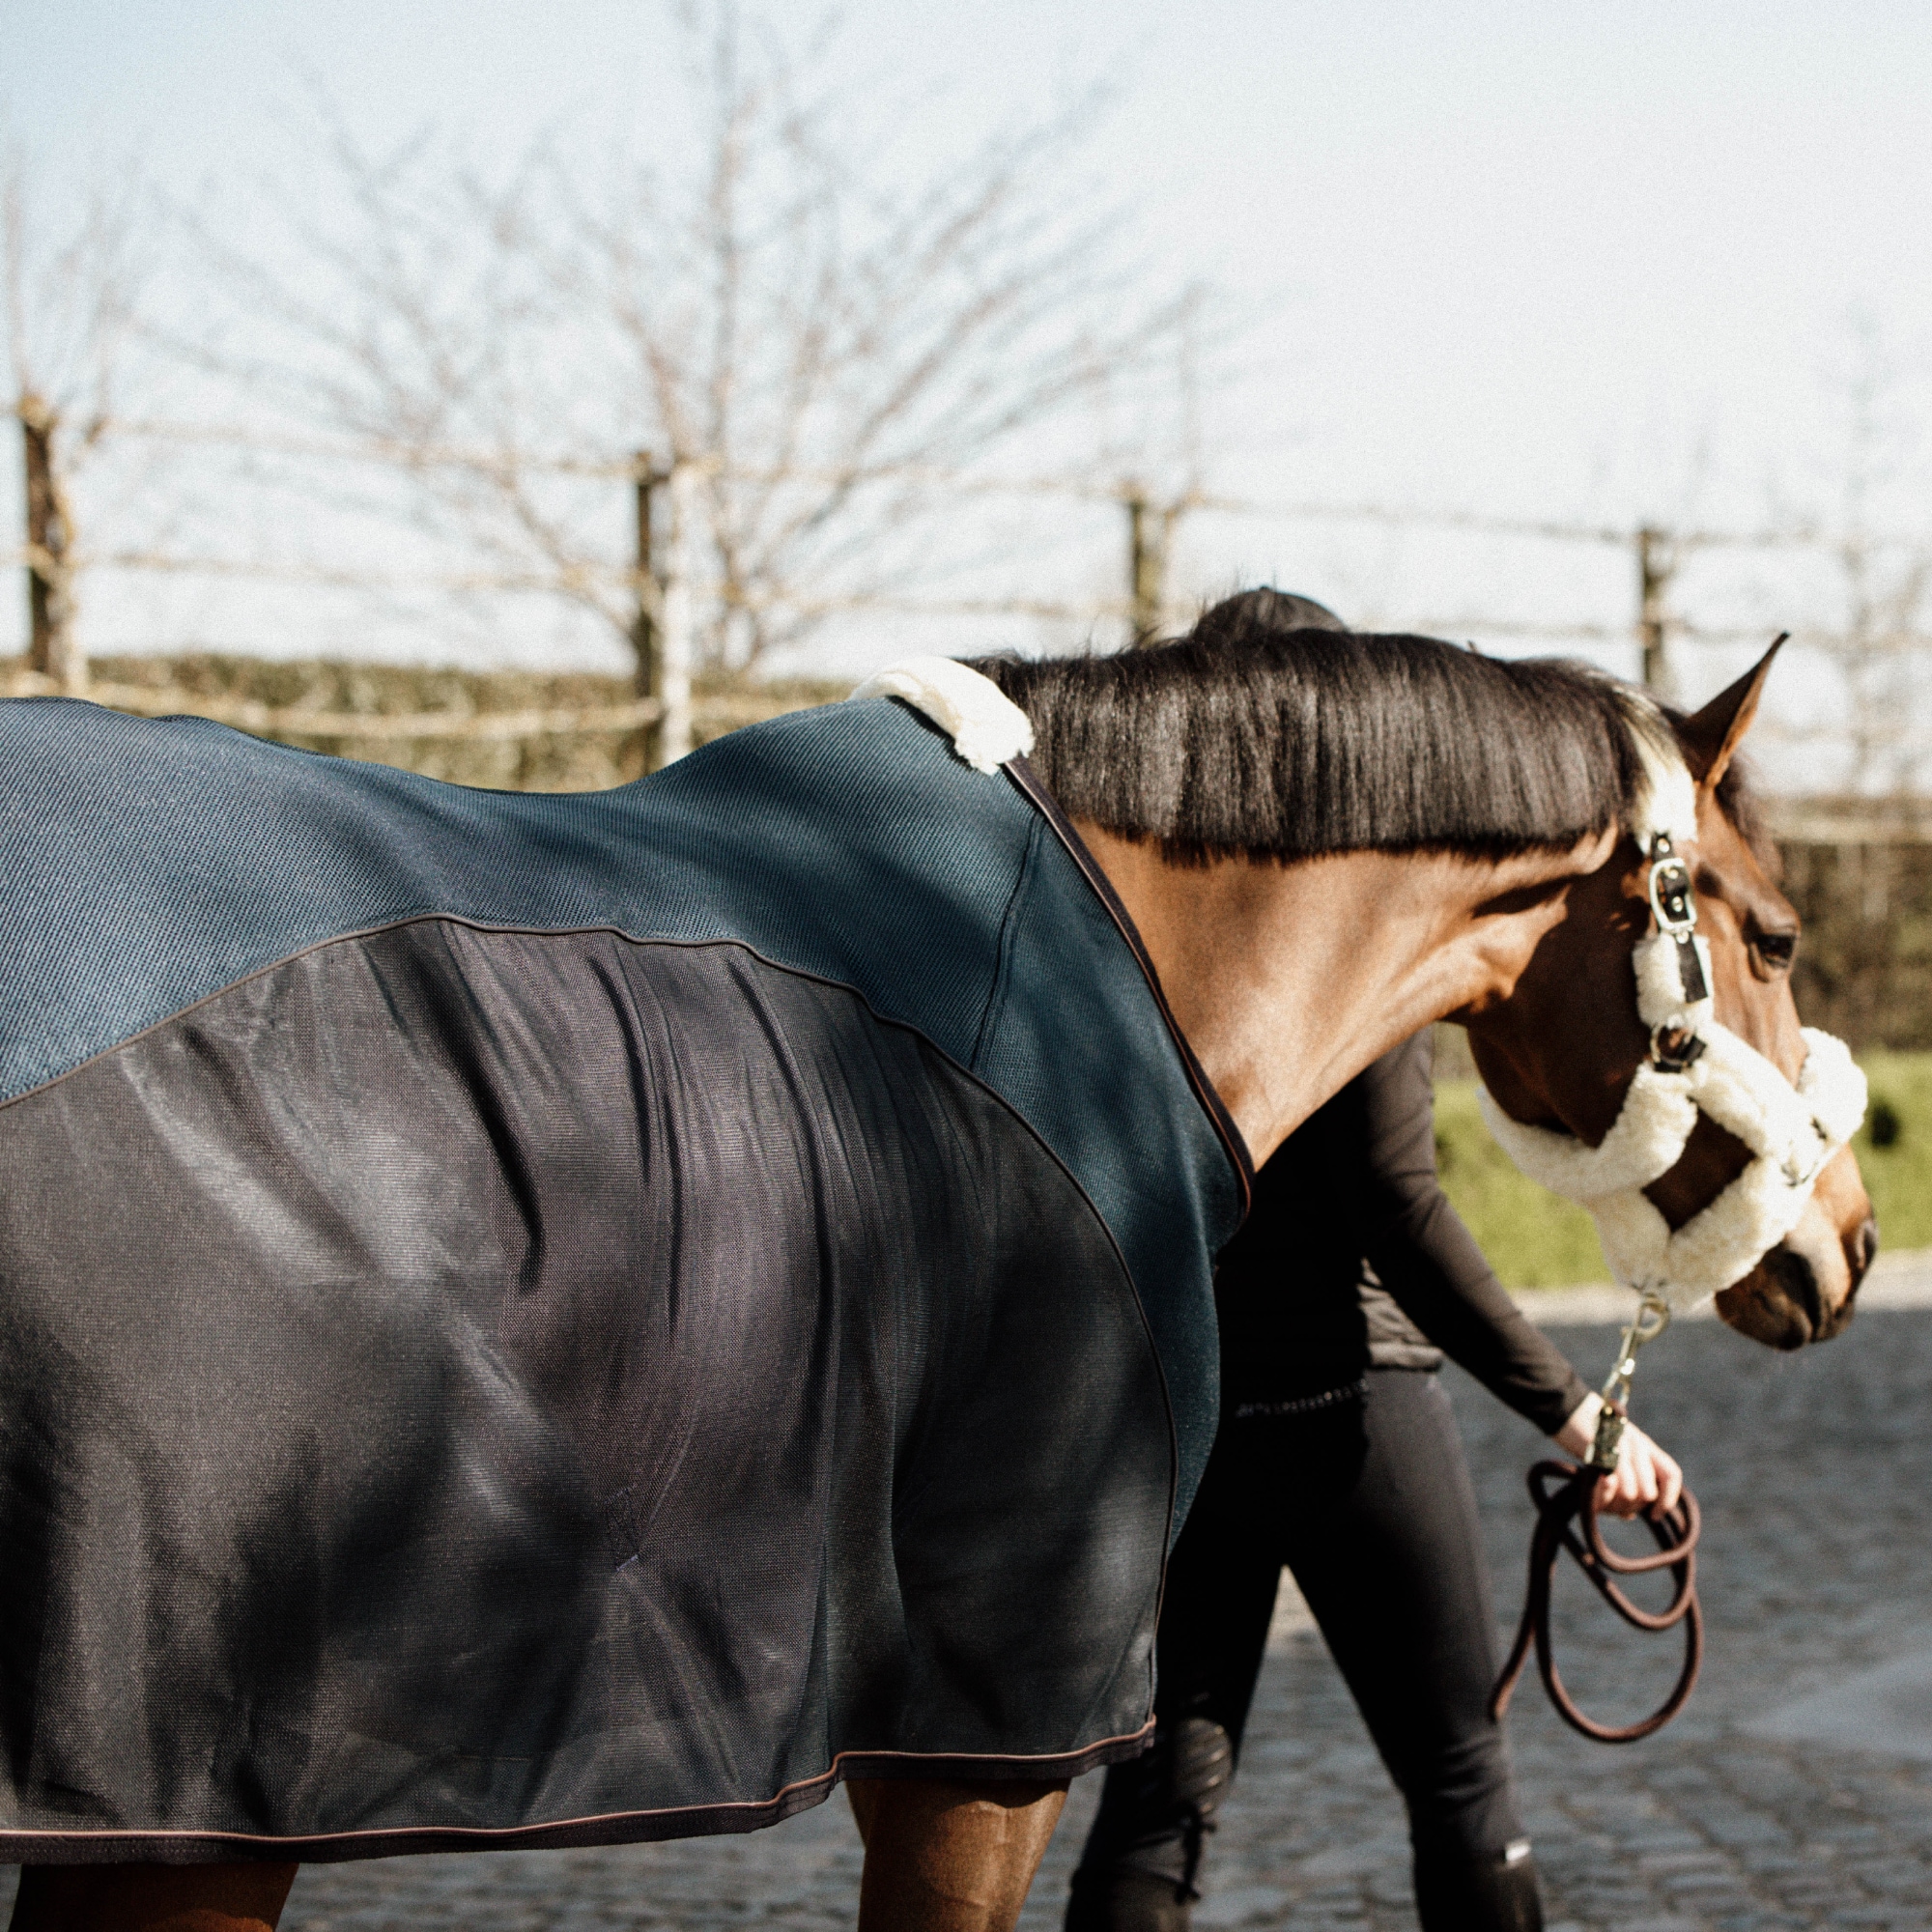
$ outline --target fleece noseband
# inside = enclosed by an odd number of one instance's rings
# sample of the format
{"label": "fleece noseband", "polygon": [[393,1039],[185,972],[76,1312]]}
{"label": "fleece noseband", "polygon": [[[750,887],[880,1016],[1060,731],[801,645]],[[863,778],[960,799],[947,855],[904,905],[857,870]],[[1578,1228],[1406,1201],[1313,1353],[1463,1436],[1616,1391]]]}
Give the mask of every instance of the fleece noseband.
{"label": "fleece noseband", "polygon": [[[1690,873],[1679,850],[1694,834],[1694,791],[1682,766],[1654,773],[1650,803],[1634,831],[1650,861],[1649,894],[1656,928],[1634,949],[1638,1012],[1652,1038],[1610,1130],[1594,1149],[1570,1134],[1514,1122],[1486,1093],[1480,1096],[1484,1118],[1494,1138],[1531,1179],[1588,1208],[1597,1222],[1606,1261],[1617,1279],[1685,1312],[1742,1278],[1797,1225],[1823,1165],[1858,1131],[1866,1104],[1866,1082],[1841,1040],[1815,1029],[1803,1029],[1807,1057],[1796,1085],[1715,1016],[1709,946],[1696,932],[1697,908]],[[1752,1153],[1751,1163],[1709,1205],[1675,1232],[1641,1190],[1678,1164],[1700,1112],[1736,1136]]]}

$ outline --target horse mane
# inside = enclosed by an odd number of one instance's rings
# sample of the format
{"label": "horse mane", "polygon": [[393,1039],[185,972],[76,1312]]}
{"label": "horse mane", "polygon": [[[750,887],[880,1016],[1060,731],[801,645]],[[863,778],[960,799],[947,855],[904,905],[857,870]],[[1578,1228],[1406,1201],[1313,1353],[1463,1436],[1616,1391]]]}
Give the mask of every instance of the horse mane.
{"label": "horse mane", "polygon": [[1490,859],[1568,847],[1613,825],[1634,823],[1659,758],[1679,759],[1676,730],[1646,693],[1574,661],[1494,659],[1428,637],[1354,633],[1311,625],[1300,612],[1283,629],[1280,593],[1251,592],[1210,611],[1187,636],[1120,653],[1031,661],[1006,656],[972,661],[1030,716],[1037,736],[1033,763],[1065,810],[1123,837],[1158,839],[1169,861],[1196,865],[1223,855],[1286,862],[1354,850],[1445,850]]}

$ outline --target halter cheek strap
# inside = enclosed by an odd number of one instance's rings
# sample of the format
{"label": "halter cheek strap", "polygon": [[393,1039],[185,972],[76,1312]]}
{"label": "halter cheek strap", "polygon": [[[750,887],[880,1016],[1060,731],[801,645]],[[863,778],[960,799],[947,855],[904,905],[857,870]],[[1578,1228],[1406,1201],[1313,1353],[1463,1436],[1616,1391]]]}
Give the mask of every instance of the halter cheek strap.
{"label": "halter cheek strap", "polygon": [[[1588,1208],[1596,1219],[1606,1261],[1616,1278],[1683,1313],[1742,1278],[1797,1225],[1824,1164],[1858,1131],[1866,1106],[1866,1082],[1842,1041],[1815,1029],[1804,1029],[1806,1058],[1796,1085],[1715,1016],[1709,945],[1694,933],[1697,905],[1676,835],[1662,827],[1641,835],[1650,862],[1650,895],[1657,929],[1633,949],[1638,1013],[1651,1034],[1651,1054],[1633,1078],[1616,1122],[1594,1149],[1570,1134],[1514,1122],[1484,1092],[1479,1104],[1492,1135],[1529,1179]],[[1672,1170],[1702,1113],[1745,1143],[1754,1158],[1714,1201],[1675,1232],[1641,1190]]]}

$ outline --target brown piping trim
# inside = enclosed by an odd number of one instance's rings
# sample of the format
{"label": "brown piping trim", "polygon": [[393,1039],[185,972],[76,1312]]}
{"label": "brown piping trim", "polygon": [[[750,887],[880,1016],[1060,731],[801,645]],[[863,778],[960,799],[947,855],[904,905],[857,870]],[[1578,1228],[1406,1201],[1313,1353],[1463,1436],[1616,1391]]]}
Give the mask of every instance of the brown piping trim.
{"label": "brown piping trim", "polygon": [[1200,1100],[1236,1167],[1241,1192],[1243,1218],[1251,1208],[1256,1171],[1246,1142],[1175,1019],[1151,956],[1129,914],[1101,867],[1023,753],[1008,761],[1003,768],[1015,785],[1045,818],[1102,902],[1139,964]]}
{"label": "brown piping trim", "polygon": [[1036,1757],[859,1751],[840,1753],[821,1776],[785,1787],[768,1801],[600,1814],[539,1825],[497,1829],[461,1827],[407,1828],[292,1836],[214,1832],[141,1832],[135,1831],[0,1832],[0,1862],[26,1864],[157,1863],[189,1864],[248,1859],[317,1863],[440,1852],[520,1849],[563,1849],[745,1833],[773,1825],[825,1801],[838,1782],[856,1777],[1060,1780],[1136,1755],[1146,1747],[1154,1728],[1151,1720],[1138,1732],[1097,1742],[1077,1751]]}

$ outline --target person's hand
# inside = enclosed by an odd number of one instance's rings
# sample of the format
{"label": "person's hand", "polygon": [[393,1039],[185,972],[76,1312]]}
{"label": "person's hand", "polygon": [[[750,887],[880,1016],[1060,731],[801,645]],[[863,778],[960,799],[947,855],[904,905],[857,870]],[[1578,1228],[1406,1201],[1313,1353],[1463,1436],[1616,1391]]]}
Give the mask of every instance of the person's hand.
{"label": "person's hand", "polygon": [[[1626,1518],[1643,1514],[1659,1517],[1676,1505],[1683,1489],[1682,1471],[1677,1462],[1632,1422],[1625,1423],[1615,1472],[1603,1475],[1596,1490],[1597,1508],[1605,1513]],[[1593,1392],[1580,1403],[1552,1439],[1580,1462],[1588,1460],[1604,1400]]]}

